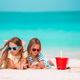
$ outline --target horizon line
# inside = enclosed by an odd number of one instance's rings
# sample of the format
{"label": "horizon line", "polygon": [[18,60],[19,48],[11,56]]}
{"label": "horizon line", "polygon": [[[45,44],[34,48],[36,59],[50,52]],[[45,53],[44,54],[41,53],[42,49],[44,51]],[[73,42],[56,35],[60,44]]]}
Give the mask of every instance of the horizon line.
{"label": "horizon line", "polygon": [[52,12],[80,12],[80,10],[78,11],[0,11],[1,12],[14,12],[27,13],[39,13]]}

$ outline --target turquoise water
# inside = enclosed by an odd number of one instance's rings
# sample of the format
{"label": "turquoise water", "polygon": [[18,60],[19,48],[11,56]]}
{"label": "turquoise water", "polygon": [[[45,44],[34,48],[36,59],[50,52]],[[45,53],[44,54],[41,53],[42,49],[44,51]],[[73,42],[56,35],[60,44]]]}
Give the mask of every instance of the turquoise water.
{"label": "turquoise water", "polygon": [[[51,57],[60,56],[60,50],[64,51],[63,52],[63,56],[73,58],[80,58],[80,11],[66,11],[64,12],[0,12],[0,47],[2,47],[4,43],[3,40],[7,39],[7,40],[15,36],[19,37],[21,40],[25,40],[27,43],[28,44],[30,39],[36,37],[39,39],[40,39],[42,47],[42,52],[45,56],[46,57]],[[26,50],[27,45],[24,47]]]}

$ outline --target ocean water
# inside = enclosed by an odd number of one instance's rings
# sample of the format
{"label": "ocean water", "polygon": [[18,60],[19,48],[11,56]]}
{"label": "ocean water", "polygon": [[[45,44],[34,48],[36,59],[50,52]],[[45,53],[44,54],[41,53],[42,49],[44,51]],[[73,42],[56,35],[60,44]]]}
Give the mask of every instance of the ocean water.
{"label": "ocean water", "polygon": [[39,39],[41,43],[42,46],[41,50],[42,50],[41,52],[45,55],[43,56],[53,58],[59,56],[60,58],[60,51],[61,49],[63,53],[63,57],[75,58],[79,58],[80,60],[80,11],[65,11],[61,12],[0,12],[0,48],[4,46],[3,45],[6,43],[3,40],[7,39],[8,40],[15,36],[20,38],[21,40],[25,40],[27,43],[25,47],[23,48],[26,49],[30,39],[34,38],[35,37]]}

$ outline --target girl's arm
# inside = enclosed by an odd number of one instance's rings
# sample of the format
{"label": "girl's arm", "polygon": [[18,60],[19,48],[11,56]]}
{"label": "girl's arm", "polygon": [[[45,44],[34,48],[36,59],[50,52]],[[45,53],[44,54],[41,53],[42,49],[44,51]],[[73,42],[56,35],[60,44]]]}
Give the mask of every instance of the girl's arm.
{"label": "girl's arm", "polygon": [[30,68],[31,64],[30,66],[30,61],[28,59],[28,68]]}
{"label": "girl's arm", "polygon": [[21,64],[21,69],[26,69],[27,64],[28,66],[27,59],[28,58],[24,58],[22,63]]}
{"label": "girl's arm", "polygon": [[34,64],[31,65],[29,59],[28,61],[28,66],[29,68],[42,69],[46,66],[44,66],[44,61],[39,61],[41,62],[36,61],[32,63]]}
{"label": "girl's arm", "polygon": [[14,64],[14,63],[10,58],[9,60],[10,68],[12,69],[16,69],[16,68],[20,69],[20,64],[18,63]]}
{"label": "girl's arm", "polygon": [[39,69],[43,69],[45,67],[44,62],[43,60],[37,63],[37,65],[41,68]]}
{"label": "girl's arm", "polygon": [[34,65],[36,64],[32,64],[31,66],[29,59],[28,61],[28,68],[39,69],[41,69],[37,66]]}
{"label": "girl's arm", "polygon": [[20,66],[20,63],[13,64],[15,63],[10,59],[9,60],[10,68],[13,69],[17,69],[15,68],[20,69],[25,69],[28,64],[26,64],[26,60],[28,59],[25,58]]}

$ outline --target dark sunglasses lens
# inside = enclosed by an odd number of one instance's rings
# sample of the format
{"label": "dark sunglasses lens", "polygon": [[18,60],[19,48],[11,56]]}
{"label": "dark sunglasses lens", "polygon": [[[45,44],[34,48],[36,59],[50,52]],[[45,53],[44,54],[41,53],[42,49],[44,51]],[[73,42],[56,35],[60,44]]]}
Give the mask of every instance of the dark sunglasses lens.
{"label": "dark sunglasses lens", "polygon": [[39,52],[41,50],[38,49],[37,51]]}
{"label": "dark sunglasses lens", "polygon": [[33,49],[33,51],[36,51],[36,49]]}
{"label": "dark sunglasses lens", "polygon": [[9,48],[8,46],[8,50],[11,50],[10,46]]}
{"label": "dark sunglasses lens", "polygon": [[15,46],[14,48],[13,46],[13,50],[16,50]]}

